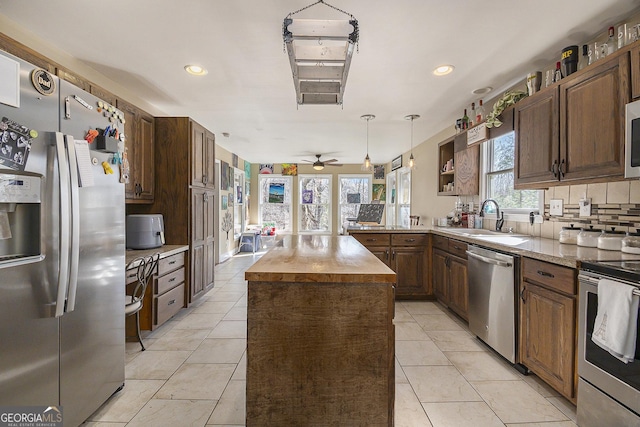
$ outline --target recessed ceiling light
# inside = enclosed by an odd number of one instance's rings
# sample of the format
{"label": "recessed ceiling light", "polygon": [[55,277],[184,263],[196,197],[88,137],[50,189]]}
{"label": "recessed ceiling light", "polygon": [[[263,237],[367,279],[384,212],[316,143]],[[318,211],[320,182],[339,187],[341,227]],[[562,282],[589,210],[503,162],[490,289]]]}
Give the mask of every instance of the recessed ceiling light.
{"label": "recessed ceiling light", "polygon": [[494,89],[491,87],[483,87],[485,88],[481,88],[473,90],[472,93],[478,95],[485,94],[490,92]]}
{"label": "recessed ceiling light", "polygon": [[434,69],[433,74],[437,76],[442,76],[446,75],[450,73],[456,68],[452,65],[441,65]]}
{"label": "recessed ceiling light", "polygon": [[200,66],[196,65],[186,65],[184,68],[186,72],[192,75],[201,76],[205,75],[209,72],[206,69]]}

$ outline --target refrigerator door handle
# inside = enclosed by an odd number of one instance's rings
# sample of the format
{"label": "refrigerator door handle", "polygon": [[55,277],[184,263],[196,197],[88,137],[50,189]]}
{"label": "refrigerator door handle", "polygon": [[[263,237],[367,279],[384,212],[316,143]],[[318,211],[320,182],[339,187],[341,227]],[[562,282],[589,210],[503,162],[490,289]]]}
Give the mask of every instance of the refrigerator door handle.
{"label": "refrigerator door handle", "polygon": [[75,150],[75,141],[73,136],[66,135],[65,138],[65,143],[67,150],[69,162],[68,167],[70,178],[70,200],[71,210],[70,221],[71,223],[70,264],[69,285],[67,303],[65,311],[70,312],[75,309],[75,304],[77,288],[80,240],[79,242],[80,230],[79,183],[78,177],[77,160]]}
{"label": "refrigerator door handle", "polygon": [[55,133],[55,147],[58,164],[60,191],[60,241],[59,245],[60,255],[60,262],[58,280],[58,287],[55,313],[55,317],[60,317],[64,313],[68,287],[69,283],[69,264],[70,242],[70,204],[69,181],[69,171],[67,157],[63,135],[59,133]]}

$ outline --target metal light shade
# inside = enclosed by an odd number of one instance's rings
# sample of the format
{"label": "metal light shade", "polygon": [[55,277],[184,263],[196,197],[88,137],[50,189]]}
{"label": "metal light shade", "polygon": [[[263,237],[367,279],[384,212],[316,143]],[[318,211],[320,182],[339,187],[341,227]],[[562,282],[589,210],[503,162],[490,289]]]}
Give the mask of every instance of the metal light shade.
{"label": "metal light shade", "polygon": [[358,22],[355,18],[348,20],[327,20],[293,19],[289,16],[284,19],[283,30],[283,36],[289,58],[292,71],[298,105],[311,104],[330,104],[341,105],[351,60],[355,46],[358,40]]}

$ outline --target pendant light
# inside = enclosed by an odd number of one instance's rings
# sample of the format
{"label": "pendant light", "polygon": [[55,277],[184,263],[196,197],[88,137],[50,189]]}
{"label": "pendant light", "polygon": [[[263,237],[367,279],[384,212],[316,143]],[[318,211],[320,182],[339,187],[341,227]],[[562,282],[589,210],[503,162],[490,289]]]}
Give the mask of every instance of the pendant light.
{"label": "pendant light", "polygon": [[368,153],[369,139],[369,121],[374,119],[376,115],[370,114],[366,114],[361,116],[361,119],[363,119],[367,121],[366,130],[366,144],[367,142],[366,156],[363,163],[362,168],[362,170],[367,171],[371,171],[372,169],[371,161]]}
{"label": "pendant light", "polygon": [[409,163],[409,168],[413,169],[415,165],[415,160],[412,152],[413,144],[413,122],[414,120],[419,118],[420,116],[416,114],[406,115],[404,119],[409,120],[411,121],[411,145]]}

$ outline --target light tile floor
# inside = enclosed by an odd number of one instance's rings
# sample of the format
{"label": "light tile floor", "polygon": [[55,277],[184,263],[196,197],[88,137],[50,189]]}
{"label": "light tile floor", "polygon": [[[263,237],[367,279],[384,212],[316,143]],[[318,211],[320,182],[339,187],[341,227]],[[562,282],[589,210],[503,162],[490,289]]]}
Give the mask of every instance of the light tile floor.
{"label": "light tile floor", "polygon": [[[128,342],[126,348],[126,386],[89,418],[85,425],[97,427],[141,426],[240,426],[245,425],[246,337],[247,288],[243,272],[259,258],[259,254],[241,254],[215,267],[215,287],[198,301],[145,338],[146,351],[141,352],[138,343]],[[575,407],[533,375],[523,376],[468,332],[465,323],[436,302],[397,302],[396,307],[396,383],[395,426],[473,427],[511,426],[516,427],[576,427]]]}

